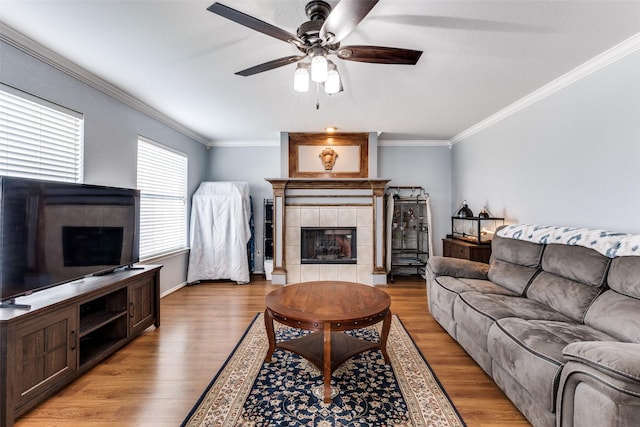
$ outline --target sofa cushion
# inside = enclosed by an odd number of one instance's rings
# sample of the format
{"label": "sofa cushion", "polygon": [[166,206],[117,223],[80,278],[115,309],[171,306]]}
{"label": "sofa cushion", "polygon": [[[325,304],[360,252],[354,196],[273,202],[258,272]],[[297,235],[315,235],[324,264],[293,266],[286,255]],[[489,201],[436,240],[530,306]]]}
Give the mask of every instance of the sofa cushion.
{"label": "sofa cushion", "polygon": [[537,268],[540,264],[543,251],[545,245],[509,238],[501,237],[496,234],[492,240],[492,258],[527,267]]}
{"label": "sofa cushion", "polygon": [[545,249],[542,259],[542,270],[533,280],[526,293],[527,297],[546,305],[554,309],[578,322],[582,323],[586,312],[594,300],[602,291],[610,260],[592,249],[579,246],[571,246],[551,244]]}
{"label": "sofa cushion", "polygon": [[570,343],[582,341],[608,341],[616,339],[609,335],[588,326],[571,321],[535,320],[528,320],[517,318],[505,318],[497,321],[488,333],[488,351],[493,355],[493,363],[498,365],[507,372],[525,389],[538,400],[545,409],[551,412],[555,412],[555,406],[558,382],[562,368],[566,362],[562,352],[565,346]]}
{"label": "sofa cushion", "polygon": [[618,340],[627,342],[640,343],[640,299],[633,298],[619,293],[613,290],[607,290],[596,299],[585,315],[585,324],[608,333],[613,336]]}
{"label": "sofa cushion", "polygon": [[548,306],[578,322],[582,323],[586,312],[595,298],[603,291],[599,288],[589,286],[545,272],[541,272],[533,281],[527,292],[527,297],[533,300]]}
{"label": "sofa cushion", "polygon": [[544,246],[542,245],[515,239],[505,238],[495,235],[492,241],[492,253],[488,278],[495,283],[500,285],[520,295],[523,294],[532,277],[536,274],[539,266]]}
{"label": "sofa cushion", "polygon": [[549,244],[545,250],[542,259],[542,269],[547,272],[551,273],[564,278],[595,287],[600,287],[604,284],[610,259],[594,250],[580,246],[573,246],[557,244]]}
{"label": "sofa cushion", "polygon": [[451,276],[460,278],[487,279],[487,275],[489,267],[487,264],[468,260],[448,257],[437,256],[433,256],[429,258],[428,262],[430,270],[437,276]]}
{"label": "sofa cushion", "polygon": [[458,294],[471,291],[494,294],[503,295],[517,296],[517,294],[488,280],[458,278],[446,276],[441,276],[436,278],[436,282],[441,286],[448,290]]}
{"label": "sofa cushion", "polygon": [[466,331],[466,335],[472,338],[480,348],[487,350],[486,338],[490,328],[497,320],[509,317],[519,317],[525,319],[543,319],[570,322],[571,319],[542,304],[523,297],[491,294],[483,294],[476,292],[467,292],[459,295],[454,304],[454,318]]}
{"label": "sofa cushion", "polygon": [[608,286],[619,293],[640,299],[640,256],[628,256],[624,257],[619,257],[612,260],[608,276]]}

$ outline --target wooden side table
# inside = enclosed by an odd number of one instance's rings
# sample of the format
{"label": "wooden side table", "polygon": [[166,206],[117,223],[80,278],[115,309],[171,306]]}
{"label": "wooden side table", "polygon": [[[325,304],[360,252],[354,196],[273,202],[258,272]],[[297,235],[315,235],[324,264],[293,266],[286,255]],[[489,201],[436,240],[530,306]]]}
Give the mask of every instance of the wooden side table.
{"label": "wooden side table", "polygon": [[[275,349],[280,348],[297,353],[318,367],[323,375],[323,399],[325,403],[331,403],[331,374],[345,361],[359,353],[369,350],[380,349],[387,364],[389,359],[386,349],[386,344],[391,324],[390,298],[387,293],[372,286],[348,282],[326,281],[318,281],[285,286],[268,294],[265,299],[265,324],[269,345],[265,361],[269,363]],[[383,321],[383,325],[379,342],[364,341],[345,334],[341,331],[357,329],[375,324]],[[273,320],[291,327],[313,331],[313,333],[297,339],[276,342]]]}
{"label": "wooden side table", "polygon": [[487,263],[489,263],[491,255],[491,244],[484,244],[478,245],[457,239],[449,238],[445,238],[443,241],[443,256],[448,257],[452,257]]}

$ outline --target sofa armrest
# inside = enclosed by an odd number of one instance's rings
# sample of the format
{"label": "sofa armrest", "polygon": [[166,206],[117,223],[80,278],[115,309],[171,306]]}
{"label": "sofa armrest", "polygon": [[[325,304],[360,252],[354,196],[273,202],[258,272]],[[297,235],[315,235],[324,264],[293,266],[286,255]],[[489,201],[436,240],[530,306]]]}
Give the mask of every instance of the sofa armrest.
{"label": "sofa armrest", "polygon": [[429,257],[428,264],[429,268],[435,276],[449,276],[458,278],[479,279],[487,280],[488,278],[489,264],[462,259],[438,256]]}
{"label": "sofa armrest", "polygon": [[567,363],[563,369],[559,384],[557,404],[558,418],[558,426],[572,425],[600,425],[605,426],[640,425],[640,343],[609,342],[576,342],[568,345],[562,350]]}
{"label": "sofa armrest", "polygon": [[563,350],[565,359],[583,363],[601,372],[606,375],[614,376],[623,380],[634,382],[640,382],[640,344],[620,342],[577,342],[567,345]]}

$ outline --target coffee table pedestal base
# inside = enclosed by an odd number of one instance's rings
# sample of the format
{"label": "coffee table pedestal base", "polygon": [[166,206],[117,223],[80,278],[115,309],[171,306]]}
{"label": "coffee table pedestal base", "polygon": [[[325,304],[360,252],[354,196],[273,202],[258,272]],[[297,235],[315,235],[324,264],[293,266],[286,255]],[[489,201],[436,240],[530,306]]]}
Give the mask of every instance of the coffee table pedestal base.
{"label": "coffee table pedestal base", "polygon": [[337,393],[331,391],[331,374],[346,361],[356,355],[365,351],[381,349],[385,362],[389,364],[389,358],[385,348],[391,321],[391,314],[389,310],[384,317],[380,342],[362,340],[338,331],[332,331],[331,323],[327,321],[322,330],[311,333],[299,338],[279,342],[275,342],[275,334],[272,314],[266,309],[265,314],[265,322],[269,344],[269,348],[265,359],[267,363],[271,362],[271,358],[276,348],[280,348],[298,354],[309,361],[323,373],[324,393],[324,403],[330,403]]}
{"label": "coffee table pedestal base", "polygon": [[[386,344],[391,324],[390,297],[383,291],[374,287],[357,283],[334,281],[318,281],[290,285],[270,292],[265,298],[266,309],[264,319],[269,345],[265,361],[269,363],[276,348],[280,348],[297,353],[318,367],[322,371],[325,403],[331,403],[331,376],[335,369],[345,361],[357,354],[369,350],[380,349],[387,364],[389,359],[386,349]],[[295,328],[312,331],[312,333],[297,339],[284,341],[276,343],[274,327],[274,321]],[[370,326],[382,322],[382,327],[379,342],[366,341],[347,335],[341,332]]]}

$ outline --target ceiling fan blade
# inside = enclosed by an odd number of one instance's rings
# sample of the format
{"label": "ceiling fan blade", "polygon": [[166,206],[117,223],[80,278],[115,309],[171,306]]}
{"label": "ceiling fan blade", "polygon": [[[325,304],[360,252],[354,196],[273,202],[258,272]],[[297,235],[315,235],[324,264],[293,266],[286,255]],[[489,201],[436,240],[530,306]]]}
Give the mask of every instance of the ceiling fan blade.
{"label": "ceiling fan blade", "polygon": [[211,12],[247,27],[259,32],[286,42],[292,43],[296,45],[304,44],[297,36],[275,26],[265,22],[239,11],[219,3],[214,3],[206,9]]}
{"label": "ceiling fan blade", "polygon": [[330,44],[334,44],[340,41],[355,29],[355,28],[364,18],[378,2],[380,0],[341,0],[333,9],[327,18],[320,31],[319,36]]}
{"label": "ceiling fan blade", "polygon": [[255,66],[235,73],[237,75],[245,76],[249,76],[277,68],[286,65],[297,62],[301,60],[307,56],[301,55],[299,56],[289,56],[277,59],[261,64]]}
{"label": "ceiling fan blade", "polygon": [[419,59],[423,52],[415,50],[377,46],[346,46],[338,49],[337,54],[339,58],[346,60],[369,63],[390,64],[396,64],[415,65]]}

